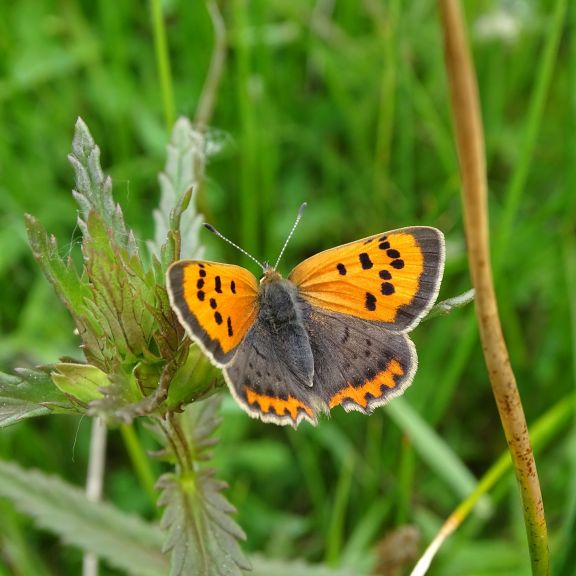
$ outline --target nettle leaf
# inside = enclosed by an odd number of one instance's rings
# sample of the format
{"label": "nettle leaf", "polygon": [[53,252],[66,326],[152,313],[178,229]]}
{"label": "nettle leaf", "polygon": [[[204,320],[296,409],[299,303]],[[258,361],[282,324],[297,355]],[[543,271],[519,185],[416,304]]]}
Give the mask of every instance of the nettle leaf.
{"label": "nettle leaf", "polygon": [[11,425],[23,419],[47,414],[52,411],[71,412],[75,411],[66,396],[54,386],[49,373],[45,371],[19,369],[16,376],[0,373],[0,427]]}
{"label": "nettle leaf", "polygon": [[[164,576],[169,573],[169,560],[162,552],[163,533],[157,525],[147,523],[106,503],[89,501],[82,490],[57,478],[38,471],[25,470],[13,463],[0,461],[0,496],[7,498],[20,510],[32,518],[37,525],[59,536],[66,543],[95,554],[108,564],[129,574],[140,576]],[[335,569],[317,565],[312,565],[299,561],[272,560],[257,556],[253,560],[252,576],[362,576],[358,571],[344,568]],[[208,566],[206,571],[199,570],[196,565],[192,565],[189,572],[187,566],[182,566],[181,574],[200,576],[215,574],[241,574],[238,570],[234,572],[227,571],[226,559],[219,556],[214,566]]]}
{"label": "nettle leaf", "polygon": [[[154,211],[155,231],[154,241],[148,243],[149,249],[162,264],[164,269],[176,258],[202,258],[203,250],[199,240],[199,231],[203,220],[194,208],[195,196],[203,178],[207,156],[205,134],[194,129],[188,118],[182,117],[177,120],[173,130],[170,142],[167,147],[167,159],[164,172],[159,175],[161,195],[159,208]],[[181,252],[178,240],[173,237],[173,233],[179,230],[179,236],[184,240]]]}
{"label": "nettle leaf", "polygon": [[112,179],[104,174],[100,165],[100,151],[93,138],[88,128],[82,119],[78,118],[75,128],[75,132],[72,144],[72,152],[68,158],[74,169],[76,178],[76,189],[73,194],[80,208],[78,223],[83,235],[86,236],[87,228],[87,220],[91,212],[98,213],[114,236],[115,244],[125,247],[130,254],[137,254],[137,246],[132,232],[126,228],[122,211],[120,206],[114,202],[112,195]]}
{"label": "nettle leaf", "polygon": [[213,435],[219,420],[216,414],[220,398],[214,397],[188,406],[184,413],[166,421],[163,427],[168,456],[172,455],[178,463],[177,472],[164,475],[157,484],[163,491],[158,503],[166,507],[162,520],[162,527],[168,532],[164,550],[171,551],[171,575],[176,576],[192,574],[200,576],[240,576],[243,569],[250,569],[250,564],[242,552],[238,540],[245,540],[245,534],[230,516],[236,511],[221,494],[226,484],[215,479],[213,471],[197,463],[210,458],[210,450],[216,442]]}
{"label": "nettle leaf", "polygon": [[40,223],[32,216],[28,214],[24,217],[30,246],[33,254],[44,274],[54,287],[56,292],[71,313],[77,318],[83,316],[86,298],[91,295],[86,281],[80,278],[70,258],[64,259],[60,256],[56,239],[53,235],[49,235]]}
{"label": "nettle leaf", "polygon": [[92,211],[86,217],[85,235],[82,248],[86,264],[86,271],[90,281],[91,298],[86,303],[93,317],[104,330],[106,354],[115,359],[121,359],[122,363],[136,362],[139,358],[148,356],[153,360],[157,358],[148,351],[154,325],[154,318],[147,307],[154,304],[154,278],[152,274],[146,274],[137,256],[129,253],[127,248],[116,244],[113,233],[107,226],[99,213]]}
{"label": "nettle leaf", "polygon": [[162,534],[159,528],[118,510],[109,504],[89,501],[81,490],[64,482],[56,477],[46,475],[38,471],[27,471],[12,463],[0,461],[0,496],[7,498],[20,510],[31,517],[37,525],[61,537],[64,542],[95,554],[114,567],[136,576],[164,576],[168,570],[168,562],[161,550]]}

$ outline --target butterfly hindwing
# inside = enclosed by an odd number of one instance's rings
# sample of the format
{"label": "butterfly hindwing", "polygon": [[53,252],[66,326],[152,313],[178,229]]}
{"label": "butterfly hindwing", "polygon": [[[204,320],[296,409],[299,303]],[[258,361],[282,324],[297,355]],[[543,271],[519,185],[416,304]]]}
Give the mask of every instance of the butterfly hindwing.
{"label": "butterfly hindwing", "polygon": [[387,329],[400,332],[412,329],[433,304],[438,292],[444,265],[444,238],[439,230],[429,227],[410,227],[372,236],[316,254],[298,265],[289,275],[289,279],[295,283],[302,297],[317,308],[363,319],[384,323]]}
{"label": "butterfly hindwing", "polygon": [[411,383],[417,367],[417,358],[414,346],[408,336],[402,333],[388,331],[380,324],[318,308],[304,303],[304,321],[309,337],[315,363],[314,390],[330,408],[341,404],[346,411],[355,410],[368,414],[376,407],[384,404],[404,391]]}
{"label": "butterfly hindwing", "polygon": [[190,337],[199,344],[217,365],[221,366],[229,362],[256,319],[258,310],[258,281],[249,271],[239,266],[203,261],[181,260],[171,265],[167,274],[167,287],[172,307]]}
{"label": "butterfly hindwing", "polygon": [[237,401],[252,417],[258,417],[264,421],[283,425],[288,424],[295,426],[304,418],[315,425],[317,411],[326,409],[327,405],[318,397],[313,386],[314,368],[315,362],[307,333],[302,322],[277,323],[263,304],[255,323],[239,347],[230,364],[224,367],[224,374],[229,387]]}

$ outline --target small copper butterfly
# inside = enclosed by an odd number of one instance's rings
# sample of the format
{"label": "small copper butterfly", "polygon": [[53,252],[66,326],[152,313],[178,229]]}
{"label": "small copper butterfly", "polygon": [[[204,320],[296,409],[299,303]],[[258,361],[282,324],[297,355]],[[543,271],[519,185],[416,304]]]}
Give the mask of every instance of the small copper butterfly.
{"label": "small copper butterfly", "polygon": [[[416,348],[407,335],[430,309],[437,297],[444,269],[445,249],[443,233],[432,227],[414,226],[377,234],[321,252],[298,264],[285,279],[271,266],[262,264],[248,254],[264,271],[259,282],[251,272],[239,266],[199,260],[181,260],[173,263],[167,271],[167,288],[172,308],[191,339],[201,347],[215,365],[221,368],[232,395],[250,416],[275,424],[296,426],[304,419],[316,425],[318,414],[341,404],[346,411],[355,410],[368,413],[404,392],[412,381],[417,367]],[[304,204],[281,252],[281,256],[302,214]],[[210,226],[205,226],[245,253]]]}

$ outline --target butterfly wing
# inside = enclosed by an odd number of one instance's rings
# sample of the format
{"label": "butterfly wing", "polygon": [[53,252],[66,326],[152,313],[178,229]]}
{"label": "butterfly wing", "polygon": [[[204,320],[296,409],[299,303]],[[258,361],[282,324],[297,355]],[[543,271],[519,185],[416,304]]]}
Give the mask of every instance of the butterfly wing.
{"label": "butterfly wing", "polygon": [[313,390],[330,409],[341,404],[346,411],[355,410],[368,413],[402,393],[412,382],[417,366],[417,358],[414,345],[406,334],[386,330],[378,323],[318,308],[303,302],[304,320],[313,353],[315,366]]}
{"label": "butterfly wing", "polygon": [[300,264],[290,273],[289,278],[298,288],[300,295],[309,303],[321,309],[380,323],[384,327],[391,331],[404,332],[411,330],[433,305],[438,293],[444,266],[444,236],[439,230],[429,227],[410,227],[372,236],[322,252],[309,258]]}
{"label": "butterfly wing", "polygon": [[218,367],[226,365],[231,359],[242,341],[254,323],[258,313],[258,280],[247,270],[238,266],[205,261],[181,260],[172,264],[167,273],[167,288],[172,308],[175,312],[190,338],[197,342]]}
{"label": "butterfly wing", "polygon": [[225,378],[233,395],[240,405],[250,416],[259,418],[265,422],[272,422],[276,424],[297,426],[303,418],[316,425],[318,411],[327,411],[327,405],[316,393],[313,386],[314,362],[309,340],[304,326],[298,322],[293,322],[282,325],[271,323],[264,317],[267,313],[263,306],[260,316],[243,341],[231,362],[223,370]]}

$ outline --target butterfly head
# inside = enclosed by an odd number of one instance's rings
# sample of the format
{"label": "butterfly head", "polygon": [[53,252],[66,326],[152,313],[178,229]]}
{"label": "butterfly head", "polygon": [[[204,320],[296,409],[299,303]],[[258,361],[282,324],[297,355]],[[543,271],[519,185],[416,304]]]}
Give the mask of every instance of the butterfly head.
{"label": "butterfly head", "polygon": [[281,274],[277,272],[276,268],[272,266],[268,263],[264,261],[263,274],[260,280],[260,285],[262,286],[283,280]]}

